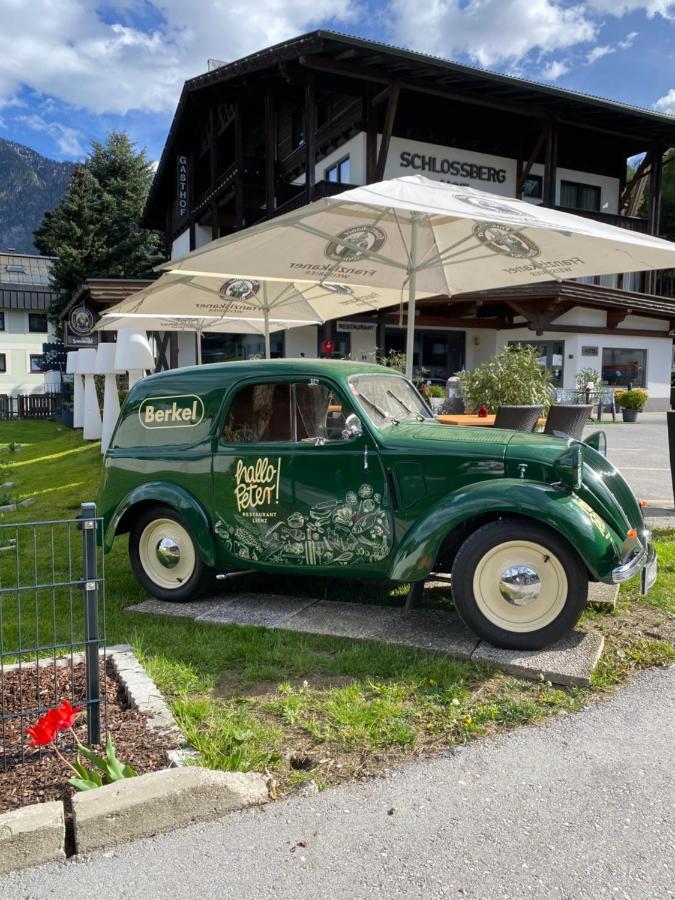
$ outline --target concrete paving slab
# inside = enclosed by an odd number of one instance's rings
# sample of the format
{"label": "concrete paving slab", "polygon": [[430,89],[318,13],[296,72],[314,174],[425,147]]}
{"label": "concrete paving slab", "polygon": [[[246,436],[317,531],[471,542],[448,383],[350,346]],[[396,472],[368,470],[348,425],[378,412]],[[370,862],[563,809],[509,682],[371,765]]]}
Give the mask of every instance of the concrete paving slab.
{"label": "concrete paving slab", "polygon": [[81,853],[173,830],[192,823],[217,818],[232,810],[266,802],[268,795],[265,779],[258,773],[224,772],[192,767],[167,769],[116,782],[97,789],[74,794],[73,800],[76,852]]}
{"label": "concrete paving slab", "polygon": [[445,653],[457,658],[469,659],[477,643],[477,639],[453,613],[436,610],[414,610],[406,616],[400,607],[387,607],[339,602],[321,601],[301,612],[284,623],[283,628],[300,632],[378,641]]}
{"label": "concrete paving slab", "polygon": [[63,803],[59,801],[50,801],[26,806],[0,815],[0,874],[5,874],[14,870],[26,868],[65,858],[65,828]]}
{"label": "concrete paving slab", "polygon": [[511,674],[532,678],[542,675],[545,679],[558,684],[578,686],[588,686],[594,669],[600,657],[604,643],[603,635],[575,631],[570,635],[544,650],[532,651],[516,651],[499,649],[481,640],[471,657],[472,661],[481,661],[490,663]]}
{"label": "concrete paving slab", "polygon": [[223,603],[223,597],[212,597],[204,600],[182,603],[167,602],[151,598],[132,606],[126,607],[125,611],[194,619]]}
{"label": "concrete paving slab", "polygon": [[608,611],[615,608],[619,592],[619,585],[596,582],[589,583],[588,600],[588,604],[592,606],[601,608]]}
{"label": "concrete paving slab", "polygon": [[224,624],[253,625],[274,628],[280,627],[291,617],[318,602],[315,598],[295,597],[271,594],[243,593],[229,596],[212,609],[197,616],[196,621],[210,622]]}

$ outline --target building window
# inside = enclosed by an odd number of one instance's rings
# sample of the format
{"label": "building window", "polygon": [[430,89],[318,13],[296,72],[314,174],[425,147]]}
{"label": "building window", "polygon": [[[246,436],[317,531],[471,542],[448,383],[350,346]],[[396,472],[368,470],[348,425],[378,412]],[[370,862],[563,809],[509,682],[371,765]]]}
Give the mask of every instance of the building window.
{"label": "building window", "polygon": [[43,371],[42,365],[43,361],[43,354],[30,354],[29,359],[29,369],[30,373],[42,373]]}
{"label": "building window", "polygon": [[560,201],[560,205],[565,208],[594,211],[600,211],[601,195],[601,190],[599,186],[596,186],[562,180],[561,184]]}
{"label": "building window", "polygon": [[48,320],[46,314],[28,313],[28,331],[34,333],[46,333],[48,330]]}
{"label": "building window", "polygon": [[347,156],[325,169],[325,177],[327,181],[335,183],[350,184],[350,158],[348,154]]}
{"label": "building window", "polygon": [[18,264],[8,264],[4,267],[8,273],[26,274],[26,269],[24,265]]}
{"label": "building window", "polygon": [[6,373],[7,371],[6,360],[6,354],[2,353],[0,353],[0,373]]}
{"label": "building window", "polygon": [[543,177],[540,175],[534,175],[530,174],[525,180],[523,186],[523,197],[534,199],[542,199],[543,195]]}
{"label": "building window", "polygon": [[608,385],[625,387],[629,384],[635,387],[646,387],[646,373],[647,351],[640,349],[610,348],[603,348],[602,355],[602,378]]}
{"label": "building window", "polygon": [[5,316],[4,311],[0,311],[0,331],[4,331],[5,329]]}

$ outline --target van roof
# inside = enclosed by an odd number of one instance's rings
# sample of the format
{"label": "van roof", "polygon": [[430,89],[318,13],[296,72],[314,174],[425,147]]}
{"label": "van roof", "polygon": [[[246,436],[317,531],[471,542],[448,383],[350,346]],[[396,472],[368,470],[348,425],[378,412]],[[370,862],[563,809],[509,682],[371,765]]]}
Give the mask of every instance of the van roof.
{"label": "van roof", "polygon": [[153,386],[179,379],[183,382],[194,377],[195,386],[201,383],[230,381],[252,376],[269,376],[298,373],[302,375],[309,374],[329,374],[343,378],[363,372],[381,372],[384,367],[378,364],[346,360],[309,359],[303,357],[268,360],[264,359],[254,359],[220,363],[205,364],[163,371],[147,377],[140,382],[144,385]]}

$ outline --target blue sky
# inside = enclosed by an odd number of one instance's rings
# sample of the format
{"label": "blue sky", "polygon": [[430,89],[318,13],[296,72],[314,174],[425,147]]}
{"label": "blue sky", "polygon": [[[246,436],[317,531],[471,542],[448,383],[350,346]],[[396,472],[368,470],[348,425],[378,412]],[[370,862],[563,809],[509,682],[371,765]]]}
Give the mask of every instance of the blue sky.
{"label": "blue sky", "polygon": [[79,159],[85,154],[92,139],[103,139],[112,128],[125,129],[153,160],[159,158],[184,79],[205,71],[208,57],[230,60],[321,26],[392,43],[467,63],[675,114],[675,0],[429,0],[425,3],[402,0],[250,0],[113,0],[0,0],[0,136],[28,145],[55,159]]}

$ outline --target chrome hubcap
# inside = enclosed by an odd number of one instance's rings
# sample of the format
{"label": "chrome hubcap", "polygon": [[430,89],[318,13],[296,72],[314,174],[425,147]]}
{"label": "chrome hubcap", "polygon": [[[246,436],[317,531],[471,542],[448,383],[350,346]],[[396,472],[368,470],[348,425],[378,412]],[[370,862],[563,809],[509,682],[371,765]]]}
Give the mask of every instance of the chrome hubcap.
{"label": "chrome hubcap", "polygon": [[179,564],[181,557],[180,547],[175,541],[170,538],[163,538],[158,543],[156,549],[156,555],[161,565],[168,569],[172,569]]}
{"label": "chrome hubcap", "polygon": [[527,606],[535,602],[539,597],[541,586],[540,578],[535,570],[525,565],[516,565],[508,568],[502,573],[499,583],[499,589],[502,596],[506,601],[515,606]]}

